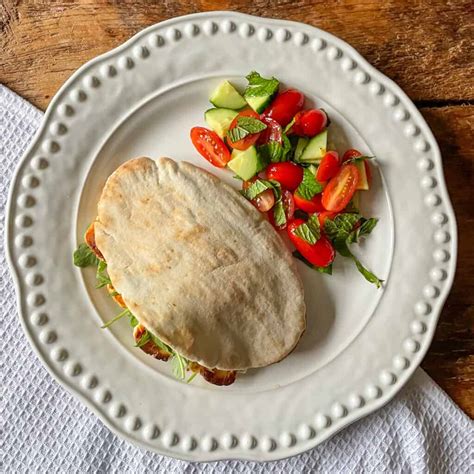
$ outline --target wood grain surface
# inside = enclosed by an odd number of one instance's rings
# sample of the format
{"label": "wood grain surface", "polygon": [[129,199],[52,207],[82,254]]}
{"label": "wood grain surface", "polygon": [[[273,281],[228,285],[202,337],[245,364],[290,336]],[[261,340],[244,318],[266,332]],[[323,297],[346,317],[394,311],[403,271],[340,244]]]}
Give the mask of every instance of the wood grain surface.
{"label": "wood grain surface", "polygon": [[442,151],[447,184],[456,214],[459,230],[459,248],[458,267],[453,288],[444,308],[434,340],[422,366],[470,417],[474,418],[474,255],[473,176],[474,154],[474,59],[473,36],[474,12],[472,0],[443,1],[387,1],[379,0],[326,1],[255,0],[132,2],[16,2],[5,0],[0,5],[0,81],[43,110],[63,82],[84,62],[117,46],[143,28],[159,21],[183,14],[213,10],[235,10],[257,15],[305,22],[326,30],[349,42],[377,68],[400,85],[420,109],[435,134]]}

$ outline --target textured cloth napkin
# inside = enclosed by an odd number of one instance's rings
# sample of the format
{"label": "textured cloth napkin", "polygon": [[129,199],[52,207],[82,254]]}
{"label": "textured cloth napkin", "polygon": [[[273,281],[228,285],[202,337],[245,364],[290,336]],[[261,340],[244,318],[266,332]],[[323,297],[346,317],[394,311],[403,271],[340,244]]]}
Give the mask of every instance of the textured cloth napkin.
{"label": "textured cloth napkin", "polygon": [[[21,329],[17,312],[14,286],[7,266],[2,238],[0,257],[1,367],[2,472],[160,472],[212,473],[235,472],[241,473],[360,472],[473,472],[474,427],[472,422],[420,368],[392,402],[375,413],[353,424],[313,450],[285,460],[265,463],[230,461],[210,463],[190,463],[161,456],[136,447],[113,434],[81,403],[53,380],[34,353]],[[41,112],[0,84],[0,232],[4,237],[7,196],[12,174],[41,121]]]}

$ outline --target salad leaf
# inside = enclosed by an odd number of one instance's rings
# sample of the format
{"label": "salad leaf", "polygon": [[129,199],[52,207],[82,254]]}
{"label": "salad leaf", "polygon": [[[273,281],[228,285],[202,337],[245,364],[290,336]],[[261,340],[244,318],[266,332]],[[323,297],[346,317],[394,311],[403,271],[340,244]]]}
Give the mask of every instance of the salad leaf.
{"label": "salad leaf", "polygon": [[251,200],[258,196],[261,193],[268,189],[274,189],[274,185],[270,181],[262,179],[258,179],[252,183],[250,187],[245,190],[242,190],[242,194],[249,200]]}
{"label": "salad leaf", "polygon": [[187,379],[186,383],[188,384],[192,382],[192,381],[198,374],[198,372],[193,372],[191,376]]}
{"label": "salad leaf", "polygon": [[160,340],[157,336],[152,333],[148,331],[150,333],[150,337],[154,344],[158,346],[159,348],[172,354],[175,352],[167,345]]}
{"label": "salad leaf", "polygon": [[134,315],[130,312],[129,317],[129,322],[131,327],[133,328],[137,326],[139,324],[138,321]]}
{"label": "salad leaf", "polygon": [[369,156],[361,155],[363,156],[358,156],[350,159],[344,162],[344,164],[354,163],[361,162],[367,160],[371,160],[375,158],[375,156]]}
{"label": "salad leaf", "polygon": [[94,253],[90,247],[85,243],[81,243],[78,247],[73,254],[73,261],[74,265],[82,268],[99,264],[99,260]]}
{"label": "salad leaf", "polygon": [[111,284],[111,281],[107,273],[107,265],[105,261],[99,260],[97,268],[96,277],[97,283],[96,288],[101,288],[109,284]]}
{"label": "salad leaf", "polygon": [[248,81],[248,85],[244,92],[244,96],[250,97],[267,96],[273,95],[278,89],[279,85],[279,81],[273,77],[270,79],[263,78],[260,74],[255,71],[253,71],[248,75],[246,77]]}
{"label": "salad leaf", "polygon": [[300,252],[295,250],[292,254],[293,256],[301,261],[311,268],[317,271],[317,272],[331,275],[332,273],[332,264],[331,264],[326,267],[319,267],[314,265],[307,261],[304,257]]}
{"label": "salad leaf", "polygon": [[127,308],[120,313],[116,316],[100,327],[103,329],[104,329],[108,328],[117,321],[127,315],[131,313],[130,312]]}
{"label": "salad leaf", "polygon": [[232,142],[236,142],[244,138],[249,135],[254,133],[258,133],[266,129],[267,125],[257,119],[253,117],[246,117],[245,116],[237,118],[237,126],[227,132],[227,136],[229,137]]}
{"label": "salad leaf", "polygon": [[187,359],[186,359],[178,353],[174,353],[174,355],[171,361],[173,368],[172,366],[173,373],[175,377],[181,380],[184,380],[186,376],[186,370],[188,363]]}
{"label": "salad leaf", "polygon": [[279,162],[288,161],[289,157],[289,153],[292,147],[291,143],[287,136],[283,134],[282,137],[282,143],[273,140],[259,147],[258,150],[259,153],[265,162],[271,162],[275,163]]}
{"label": "salad leaf", "polygon": [[321,235],[319,221],[317,215],[313,214],[309,218],[306,222],[300,225],[295,229],[294,233],[299,237],[307,242],[311,244],[315,244],[319,239]]}
{"label": "salad leaf", "polygon": [[306,200],[311,200],[315,195],[323,191],[323,186],[317,180],[314,173],[312,172],[310,168],[305,168],[303,174],[303,178],[301,182],[296,191],[299,196]]}
{"label": "salad leaf", "polygon": [[[345,213],[337,215],[333,220],[327,219],[325,220],[324,230],[329,239],[333,242],[334,247],[338,253],[345,257],[352,259],[358,270],[368,282],[375,284],[378,289],[384,281],[380,279],[363,265],[352,253],[349,248],[349,244],[357,242],[360,237],[364,235],[368,235],[373,229],[377,223],[377,218],[366,219],[357,213]],[[363,221],[359,228],[354,230],[355,224],[363,219]]]}
{"label": "salad leaf", "polygon": [[135,347],[141,347],[151,340],[151,338],[150,334],[146,329],[138,341],[136,342]]}
{"label": "salad leaf", "polygon": [[281,198],[275,203],[273,211],[274,221],[277,226],[282,226],[286,224],[287,220],[283,203],[281,199]]}

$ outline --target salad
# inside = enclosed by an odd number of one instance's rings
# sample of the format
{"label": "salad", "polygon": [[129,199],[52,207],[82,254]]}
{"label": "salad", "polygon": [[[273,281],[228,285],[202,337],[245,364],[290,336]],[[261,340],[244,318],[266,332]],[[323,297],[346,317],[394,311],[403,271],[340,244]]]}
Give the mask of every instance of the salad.
{"label": "salad", "polygon": [[324,109],[305,109],[305,95],[296,89],[279,90],[279,81],[273,77],[268,79],[253,71],[246,77],[248,84],[242,94],[227,80],[221,83],[208,99],[214,107],[207,110],[203,116],[209,127],[193,127],[190,133],[191,141],[199,153],[214,166],[231,170],[242,183],[242,193],[260,212],[265,213],[277,231],[286,231],[296,250],[292,254],[318,272],[331,274],[333,262],[337,254],[350,259],[366,280],[380,288],[384,282],[361,263],[349,247],[371,233],[379,220],[362,216],[359,210],[359,193],[370,190],[371,176],[370,157],[354,149],[346,150],[341,156],[329,146],[330,119]]}

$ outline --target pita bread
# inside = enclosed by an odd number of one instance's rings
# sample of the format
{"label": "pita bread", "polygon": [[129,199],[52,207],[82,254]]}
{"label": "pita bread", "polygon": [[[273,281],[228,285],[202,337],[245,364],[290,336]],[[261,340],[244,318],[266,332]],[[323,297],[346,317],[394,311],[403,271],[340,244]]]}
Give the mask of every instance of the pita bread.
{"label": "pita bread", "polygon": [[281,360],[293,350],[305,328],[305,308],[302,284],[293,258],[281,239],[263,215],[235,190],[207,172],[186,162],[175,162],[167,158],[160,158],[156,162],[148,158],[137,158],[124,163],[108,179],[99,202],[95,233],[96,243],[105,258],[109,275],[114,286],[140,323],[183,356],[208,368],[236,370],[265,366]]}

